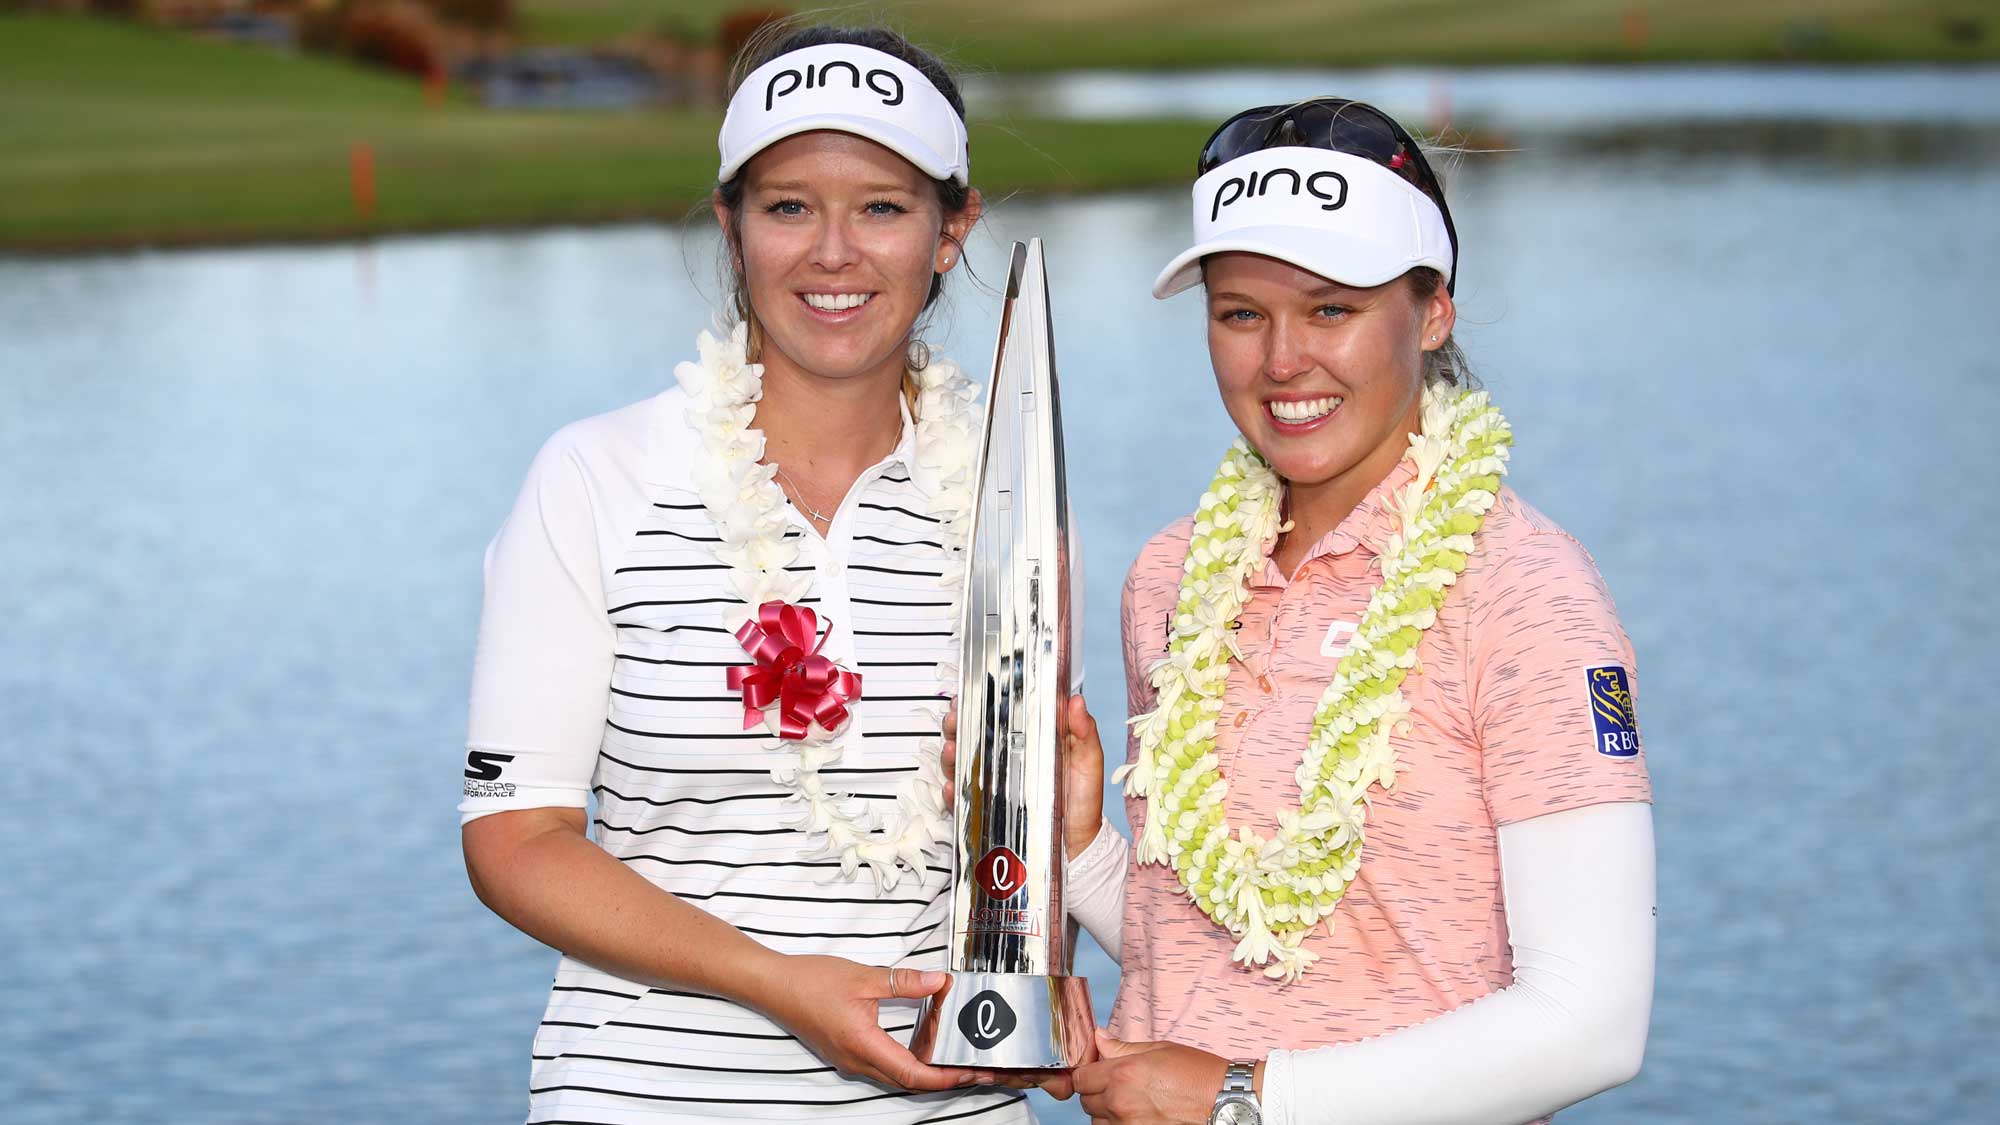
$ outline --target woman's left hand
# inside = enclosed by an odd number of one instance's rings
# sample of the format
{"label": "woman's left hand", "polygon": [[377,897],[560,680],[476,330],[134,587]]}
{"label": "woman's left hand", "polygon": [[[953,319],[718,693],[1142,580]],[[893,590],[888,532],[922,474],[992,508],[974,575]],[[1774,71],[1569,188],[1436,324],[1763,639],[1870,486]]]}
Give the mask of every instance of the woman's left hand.
{"label": "woman's left hand", "polygon": [[1205,1125],[1224,1081],[1228,1060],[1198,1049],[1168,1042],[1124,1043],[1099,1029],[1097,1038],[1100,1060],[1072,1071],[1071,1081],[1093,1123],[1106,1122],[1115,1125]]}
{"label": "woman's left hand", "polygon": [[1067,734],[1060,761],[1064,776],[1064,838],[1065,858],[1073,859],[1086,850],[1098,834],[1102,825],[1104,755],[1099,739],[1098,728],[1081,695],[1071,695],[1064,703]]}
{"label": "woman's left hand", "polygon": [[[1102,824],[1103,778],[1104,757],[1096,724],[1081,695],[1071,695],[1065,701],[1064,726],[1067,732],[1060,759],[1064,773],[1064,846],[1066,859],[1074,859],[1094,841]],[[953,699],[942,721],[943,804],[949,811],[954,801],[957,716],[957,700]]]}

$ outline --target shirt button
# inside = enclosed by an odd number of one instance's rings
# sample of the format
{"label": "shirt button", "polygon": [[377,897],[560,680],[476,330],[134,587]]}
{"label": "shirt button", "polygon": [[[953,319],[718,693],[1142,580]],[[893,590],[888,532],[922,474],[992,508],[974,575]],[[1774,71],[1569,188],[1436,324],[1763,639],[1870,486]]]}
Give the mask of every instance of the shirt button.
{"label": "shirt button", "polygon": [[1265,673],[1258,676],[1258,685],[1264,694],[1271,694],[1273,687],[1271,680]]}
{"label": "shirt button", "polygon": [[1241,729],[1248,720],[1248,711],[1239,711],[1236,716],[1233,725],[1237,729]]}

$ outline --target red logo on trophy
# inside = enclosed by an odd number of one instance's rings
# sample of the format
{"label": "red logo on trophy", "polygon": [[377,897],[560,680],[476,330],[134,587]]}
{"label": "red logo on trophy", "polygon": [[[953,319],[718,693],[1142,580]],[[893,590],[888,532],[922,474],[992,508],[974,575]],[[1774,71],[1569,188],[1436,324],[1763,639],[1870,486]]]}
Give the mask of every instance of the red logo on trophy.
{"label": "red logo on trophy", "polygon": [[1028,874],[1025,864],[1015,853],[1005,846],[998,846],[989,851],[978,863],[975,870],[976,880],[985,893],[994,900],[1007,900],[1021,889],[1027,880]]}

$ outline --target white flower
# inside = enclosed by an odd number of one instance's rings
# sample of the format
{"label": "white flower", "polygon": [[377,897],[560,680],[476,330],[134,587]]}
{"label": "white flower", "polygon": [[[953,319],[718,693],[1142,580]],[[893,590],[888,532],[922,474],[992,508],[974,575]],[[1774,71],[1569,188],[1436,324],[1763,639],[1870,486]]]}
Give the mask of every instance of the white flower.
{"label": "white flower", "polygon": [[1196,605],[1191,613],[1176,617],[1176,629],[1189,637],[1185,650],[1193,659],[1206,663],[1213,662],[1224,649],[1239,663],[1244,659],[1236,639],[1234,615],[1225,616],[1222,609],[1214,602],[1201,602]]}
{"label": "white flower", "polygon": [[1265,977],[1284,983],[1293,983],[1320,957],[1304,948],[1303,940],[1309,930],[1302,929],[1294,935],[1283,940],[1273,954],[1274,964],[1265,970]]}

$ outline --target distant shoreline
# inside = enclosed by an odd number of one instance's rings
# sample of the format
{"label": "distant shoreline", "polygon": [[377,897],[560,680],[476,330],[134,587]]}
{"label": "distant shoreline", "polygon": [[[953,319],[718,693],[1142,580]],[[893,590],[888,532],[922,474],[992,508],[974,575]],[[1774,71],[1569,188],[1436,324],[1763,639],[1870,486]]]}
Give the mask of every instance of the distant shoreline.
{"label": "distant shoreline", "polygon": [[541,231],[592,230],[623,226],[679,227],[692,221],[688,208],[663,208],[657,212],[503,220],[448,222],[433,226],[329,228],[291,232],[178,231],[166,236],[107,235],[103,242],[84,239],[68,243],[50,243],[21,246],[0,245],[0,262],[72,259],[123,254],[178,253],[210,250],[307,249],[340,246],[364,247],[379,243],[457,235],[508,235]]}
{"label": "distant shoreline", "polygon": [[[715,165],[716,110],[500,111],[479,106],[461,89],[430,105],[416,81],[332,59],[236,46],[116,21],[0,11],[0,256],[72,255],[132,249],[322,243],[409,234],[682,221],[708,199]],[[1018,193],[1077,194],[1184,185],[1212,120],[1132,118],[1113,123],[1056,117],[982,118],[975,114],[971,130],[979,184],[993,201]],[[1283,69],[1334,67],[1340,64],[1287,60]],[[1401,67],[1378,60],[1356,71]],[[1142,70],[1172,72],[1153,59]],[[1569,57],[1562,65],[1601,65]]]}
{"label": "distant shoreline", "polygon": [[[1076,69],[1213,69],[1227,67],[1344,67],[1370,65],[1496,65],[1597,62],[1606,64],[1969,61],[2000,59],[2000,11],[1992,4],[1958,0],[1794,0],[1783,5],[1748,3],[1727,7],[1700,0],[1609,0],[1596,4],[1542,4],[1528,9],[1481,0],[1430,0],[1416,9],[1389,0],[1351,0],[1343,5],[1270,4],[1161,5],[1135,20],[1130,0],[1012,0],[1001,19],[990,0],[878,0],[872,4],[806,3],[787,5],[839,22],[884,21],[972,71],[1040,72]],[[712,36],[725,15],[743,7],[742,0],[516,0],[517,30],[530,41],[571,45],[605,42],[640,28],[668,28],[696,38]]]}

